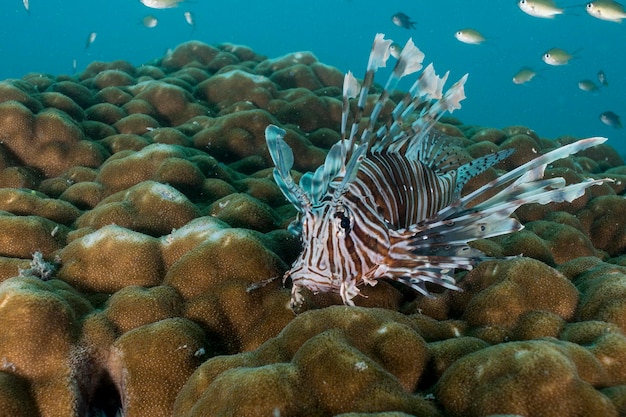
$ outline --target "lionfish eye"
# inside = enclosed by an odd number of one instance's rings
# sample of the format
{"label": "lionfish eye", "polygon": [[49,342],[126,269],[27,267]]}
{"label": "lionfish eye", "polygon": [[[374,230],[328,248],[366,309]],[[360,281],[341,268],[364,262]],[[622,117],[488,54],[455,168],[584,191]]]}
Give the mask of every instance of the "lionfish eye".
{"label": "lionfish eye", "polygon": [[351,228],[350,227],[350,218],[348,217],[343,209],[338,209],[335,214],[335,218],[341,219],[340,220],[340,225],[343,230],[344,228],[344,230],[346,234],[350,232]]}
{"label": "lionfish eye", "polygon": [[350,222],[349,218],[344,215],[341,219],[341,220],[340,224],[342,228],[347,230],[348,229],[350,228]]}

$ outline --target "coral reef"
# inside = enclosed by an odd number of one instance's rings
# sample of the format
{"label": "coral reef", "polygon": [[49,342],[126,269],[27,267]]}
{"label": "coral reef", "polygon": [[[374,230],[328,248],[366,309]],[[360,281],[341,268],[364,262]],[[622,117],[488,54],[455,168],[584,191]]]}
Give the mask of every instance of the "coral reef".
{"label": "coral reef", "polygon": [[[590,177],[616,180],[590,189],[572,204],[526,205],[514,213],[526,228],[521,232],[472,244],[494,258],[458,276],[462,293],[434,287],[431,299],[385,281],[364,289],[354,308],[341,306],[338,295],[304,292],[304,312],[296,316],[288,307],[289,291],[282,283],[283,274],[300,250],[299,239],[285,230],[296,213],[274,182],[264,136],[266,124],[279,124],[287,130],[286,141],[295,153],[294,178],[318,167],[339,134],[342,74],[304,51],[269,60],[244,46],[187,42],[156,61],[136,67],[125,61],[94,62],[76,76],[35,74],[0,82],[0,324],[0,414],[15,416],[114,416],[120,408],[126,416],[434,416],[617,416],[626,414],[626,174],[623,159],[605,144],[549,166],[546,176],[562,176],[572,184]],[[541,153],[575,140],[569,137],[547,140],[525,126],[494,128],[467,125],[446,117],[436,127],[452,137],[463,161],[510,147],[517,152],[466,185],[466,193]],[[381,118],[389,118],[390,106],[383,107]]]}

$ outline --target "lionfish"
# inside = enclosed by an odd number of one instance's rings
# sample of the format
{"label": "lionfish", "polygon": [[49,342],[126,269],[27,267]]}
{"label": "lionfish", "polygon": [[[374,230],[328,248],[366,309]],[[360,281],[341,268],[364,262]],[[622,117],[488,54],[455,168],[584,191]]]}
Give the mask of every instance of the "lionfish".
{"label": "lionfish", "polygon": [[[265,132],[268,149],[274,164],[274,178],[286,198],[299,212],[289,230],[301,234],[302,252],[283,277],[292,279],[291,305],[294,309],[304,301],[300,290],[305,287],[315,293],[330,292],[339,293],[344,303],[352,306],[362,284],[374,285],[382,278],[394,280],[428,296],[426,281],[450,289],[459,289],[452,275],[455,269],[470,270],[480,261],[489,258],[479,250],[468,246],[468,242],[521,230],[524,225],[509,216],[520,206],[529,203],[570,202],[583,195],[586,188],[604,180],[590,180],[566,186],[563,177],[542,179],[547,164],[603,142],[606,138],[583,139],[540,156],[464,196],[460,193],[468,181],[510,155],[513,149],[500,151],[462,164],[458,154],[450,149],[450,139],[432,128],[445,112],[460,109],[467,74],[443,93],[443,87],[449,72],[440,77],[436,75],[432,63],[422,70],[423,53],[408,39],[382,92],[376,100],[368,121],[359,136],[360,124],[375,72],[386,65],[392,41],[377,33],[374,41],[362,87],[350,71],[344,76],[341,139],[330,148],[323,165],[314,172],[306,172],[297,185],[290,174],[294,159],[291,149],[284,140],[286,131],[270,124]],[[421,70],[418,79],[391,112],[391,121],[379,128],[375,126],[379,115],[392,90],[401,78]],[[351,101],[359,96],[351,127],[347,129]],[[406,120],[419,110],[418,116],[411,124]],[[487,192],[500,190],[487,198]]]}

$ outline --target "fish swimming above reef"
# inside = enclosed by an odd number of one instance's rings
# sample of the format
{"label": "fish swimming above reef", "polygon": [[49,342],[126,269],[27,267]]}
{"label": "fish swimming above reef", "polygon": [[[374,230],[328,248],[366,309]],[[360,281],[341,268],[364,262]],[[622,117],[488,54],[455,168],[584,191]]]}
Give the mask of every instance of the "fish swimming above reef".
{"label": "fish swimming above reef", "polygon": [[607,111],[600,114],[600,119],[604,124],[617,128],[622,128],[622,124],[621,121],[620,116],[615,113],[612,111]]}
{"label": "fish swimming above reef", "polygon": [[554,66],[559,66],[568,64],[570,60],[574,58],[576,52],[570,53],[563,49],[559,48],[551,48],[542,55],[542,59],[546,64]]}
{"label": "fish swimming above reef", "polygon": [[606,86],[604,87],[608,86],[608,81],[605,73],[603,70],[599,70],[597,74],[597,78],[601,85]]}
{"label": "fish swimming above reef", "polygon": [[622,19],[626,18],[626,12],[621,4],[612,0],[597,0],[587,4],[586,7],[587,12],[592,16],[602,20],[610,21],[620,23]]}
{"label": "fish swimming above reef", "polygon": [[580,90],[590,92],[594,92],[598,91],[598,87],[592,80],[584,79],[585,80],[580,80],[577,84]]}
{"label": "fish swimming above reef", "polygon": [[[378,96],[367,119],[363,118],[375,71],[386,66],[392,43],[381,34],[376,34],[363,83],[361,87],[350,71],[344,76],[340,140],[331,147],[323,164],[314,172],[304,173],[297,185],[290,173],[294,163],[294,155],[284,139],[288,133],[276,125],[269,125],[265,132],[268,149],[274,164],[274,178],[286,198],[298,210],[298,216],[290,226],[291,231],[301,235],[302,252],[283,277],[292,281],[291,304],[296,311],[304,300],[303,287],[315,293],[328,292],[339,293],[345,305],[353,305],[362,285],[374,286],[382,278],[396,281],[428,296],[425,283],[430,282],[449,289],[458,289],[452,274],[455,269],[470,270],[486,256],[466,243],[520,230],[524,226],[509,216],[521,205],[531,203],[570,202],[583,195],[586,188],[604,181],[592,180],[566,186],[563,177],[542,179],[546,166],[554,161],[603,142],[607,138],[591,138],[572,143],[540,156],[464,196],[460,192],[470,180],[509,156],[514,150],[506,149],[463,164],[451,145],[451,139],[432,128],[445,112],[459,109],[464,93],[465,75],[445,92],[443,88],[448,75],[437,76],[431,63],[422,70],[423,53],[409,39],[403,48],[382,93]],[[380,127],[377,123],[379,115],[399,79],[421,70],[418,79],[391,112],[391,120]],[[357,100],[355,112],[350,112],[352,99]]]}
{"label": "fish swimming above reef", "polygon": [[557,7],[553,0],[518,0],[517,4],[520,9],[529,15],[534,17],[545,18],[553,18],[557,15],[564,13],[564,9]]}
{"label": "fish swimming above reef", "polygon": [[195,17],[193,13],[189,11],[185,11],[183,15],[184,15],[185,20],[189,26],[190,25],[192,28],[192,34],[194,30],[195,31],[196,28]]}
{"label": "fish swimming above reef", "polygon": [[473,44],[478,45],[485,41],[486,39],[480,32],[474,29],[470,28],[465,28],[455,32],[455,38],[461,42],[468,44]]}
{"label": "fish swimming above reef", "polygon": [[141,22],[145,28],[153,28],[157,26],[158,24],[158,19],[152,15],[146,15],[142,20]]}
{"label": "fish swimming above reef", "polygon": [[397,43],[396,42],[392,42],[392,43],[390,46],[390,53],[394,58],[398,59],[402,51],[402,47]]}
{"label": "fish swimming above reef", "polygon": [[512,80],[514,84],[518,84],[518,85],[526,83],[530,81],[536,76],[537,76],[537,72],[531,68],[529,67],[523,67],[513,76]]}
{"label": "fish swimming above reef", "polygon": [[93,43],[96,39],[97,37],[97,33],[95,32],[91,32],[88,36],[85,45],[85,49],[88,49]]}
{"label": "fish swimming above reef", "polygon": [[415,26],[416,22],[412,21],[410,17],[407,15],[401,12],[394,14],[391,19],[394,24],[400,27],[407,29],[415,29]]}
{"label": "fish swimming above reef", "polygon": [[139,0],[142,4],[148,7],[156,9],[162,9],[178,7],[178,4],[186,0]]}

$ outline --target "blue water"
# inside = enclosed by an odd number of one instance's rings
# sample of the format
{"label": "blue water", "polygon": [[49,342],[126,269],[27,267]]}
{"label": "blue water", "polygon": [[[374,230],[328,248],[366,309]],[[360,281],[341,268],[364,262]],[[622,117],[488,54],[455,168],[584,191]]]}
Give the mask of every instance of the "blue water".
{"label": "blue water", "polygon": [[[620,153],[626,154],[626,130],[613,128],[600,122],[599,114],[610,109],[623,117],[626,126],[626,55],[623,44],[626,39],[626,25],[598,20],[588,15],[579,0],[558,2],[560,6],[580,5],[567,15],[549,19],[534,18],[520,11],[514,0],[387,1],[357,0],[321,0],[313,1],[283,0],[265,1],[235,0],[221,1],[198,0],[184,2],[177,8],[158,10],[146,8],[137,0],[66,0],[62,1],[30,0],[30,15],[25,11],[20,0],[3,0],[0,10],[0,54],[3,64],[0,68],[0,79],[20,77],[29,72],[72,74],[74,59],[79,72],[93,60],[108,61],[123,59],[138,65],[164,55],[167,49],[194,38],[210,44],[226,42],[246,45],[271,58],[295,51],[310,50],[322,61],[345,71],[350,69],[361,77],[374,34],[380,31],[403,45],[409,36],[426,55],[426,62],[433,61],[438,72],[451,71],[451,79],[456,80],[466,72],[470,74],[462,109],[455,113],[464,123],[496,127],[521,124],[533,128],[541,137],[553,138],[568,134],[576,136],[607,136]],[[552,68],[541,61],[540,56],[551,47],[559,47],[569,51],[580,50],[568,65]],[[469,26],[481,31],[488,39],[483,45],[467,45],[455,40],[454,31]],[[595,79],[599,69],[605,70],[610,85],[595,94],[579,90],[576,83],[582,79]],[[530,66],[540,71],[539,76],[526,85],[514,85],[511,79],[521,66]],[[394,26],[389,18],[400,10],[418,22],[415,31]],[[156,28],[148,29],[139,22],[146,14],[152,14],[160,21]],[[184,11],[194,12],[197,28],[193,33],[183,16]],[[95,42],[86,50],[85,43],[90,32],[98,33]]]}

